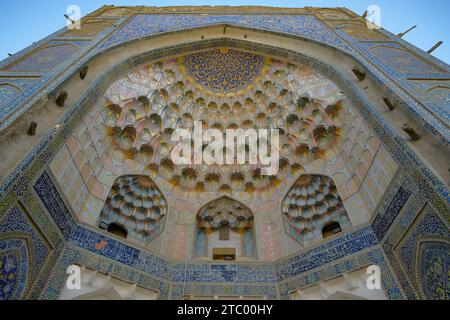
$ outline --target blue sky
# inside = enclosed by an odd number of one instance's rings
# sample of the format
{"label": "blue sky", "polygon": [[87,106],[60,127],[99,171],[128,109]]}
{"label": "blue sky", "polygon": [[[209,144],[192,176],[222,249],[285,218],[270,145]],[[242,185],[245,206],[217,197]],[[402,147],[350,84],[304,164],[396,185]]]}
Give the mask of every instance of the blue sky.
{"label": "blue sky", "polygon": [[439,40],[443,40],[444,44],[433,54],[450,64],[450,19],[447,15],[450,11],[450,0],[343,0],[339,1],[325,0],[318,1],[286,0],[276,0],[270,1],[256,0],[236,1],[217,1],[213,0],[205,1],[192,0],[188,1],[166,0],[153,1],[123,0],[114,1],[82,0],[0,0],[0,60],[6,58],[8,53],[15,53],[50,34],[65,26],[65,20],[63,16],[68,6],[74,4],[80,7],[84,16],[105,4],[136,6],[135,5],[161,6],[184,5],[260,5],[286,7],[302,7],[306,6],[329,7],[346,7],[358,13],[362,13],[369,5],[377,5],[381,8],[382,20],[382,27],[394,33],[400,33],[412,26],[417,24],[418,28],[407,35],[405,39],[425,51],[429,49]]}

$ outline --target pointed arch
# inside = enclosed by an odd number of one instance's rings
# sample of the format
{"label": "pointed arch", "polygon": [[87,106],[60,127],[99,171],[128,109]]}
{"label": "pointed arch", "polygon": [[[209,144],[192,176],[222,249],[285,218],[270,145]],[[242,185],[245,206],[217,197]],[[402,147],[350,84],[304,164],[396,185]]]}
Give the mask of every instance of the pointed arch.
{"label": "pointed arch", "polygon": [[100,228],[109,231],[118,231],[113,233],[125,238],[129,237],[142,242],[148,243],[155,239],[161,232],[163,228],[168,209],[167,202],[164,196],[152,179],[144,175],[128,175],[117,178],[112,187],[100,216],[98,224]]}
{"label": "pointed arch", "polygon": [[218,260],[234,260],[239,257],[252,258],[256,258],[254,223],[254,216],[251,210],[246,206],[240,202],[229,197],[224,196],[210,202],[201,208],[196,215],[195,254],[196,257],[212,257]]}

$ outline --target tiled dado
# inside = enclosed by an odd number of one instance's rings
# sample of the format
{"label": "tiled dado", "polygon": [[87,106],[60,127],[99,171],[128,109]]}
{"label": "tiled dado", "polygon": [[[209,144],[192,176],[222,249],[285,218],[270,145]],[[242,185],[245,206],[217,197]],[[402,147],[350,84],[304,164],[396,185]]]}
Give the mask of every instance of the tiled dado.
{"label": "tiled dado", "polygon": [[[179,283],[186,284],[182,292],[176,291],[172,293],[175,298],[186,294],[197,295],[210,293],[231,294],[241,293],[239,295],[274,297],[274,288],[281,281],[287,281],[309,271],[319,269],[332,270],[335,276],[357,267],[363,267],[373,260],[364,260],[364,263],[354,264],[345,261],[344,267],[328,269],[327,265],[348,259],[354,255],[375,246],[377,241],[370,228],[362,229],[341,237],[325,244],[306,251],[287,260],[264,264],[260,263],[244,264],[216,264],[194,263],[182,264],[170,262],[125,244],[100,233],[78,226],[69,239],[69,251],[77,257],[81,254],[84,258],[90,255],[91,259],[74,259],[72,263],[83,264],[87,260],[99,260],[104,261],[92,267],[113,275],[117,268],[122,271],[119,278],[130,281],[135,281],[136,274],[143,274],[154,279],[153,286],[147,287],[161,292],[161,285],[173,284],[175,290],[180,290]],[[59,274],[62,278],[60,282],[52,281],[52,285],[62,285],[65,274],[56,270],[63,267],[59,265],[54,272]],[[386,286],[388,292],[396,293],[399,289],[392,283],[391,287]],[[58,288],[53,288],[52,292],[58,292]],[[322,278],[316,277],[317,282]],[[329,272],[325,275],[331,276]]]}

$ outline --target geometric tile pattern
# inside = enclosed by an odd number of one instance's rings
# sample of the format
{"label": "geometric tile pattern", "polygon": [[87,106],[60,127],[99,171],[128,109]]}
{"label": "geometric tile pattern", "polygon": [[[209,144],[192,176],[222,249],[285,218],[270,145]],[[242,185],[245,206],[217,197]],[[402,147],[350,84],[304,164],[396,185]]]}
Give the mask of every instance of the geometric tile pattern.
{"label": "geometric tile pattern", "polygon": [[374,221],[372,226],[377,237],[381,240],[389,229],[392,224],[408,200],[411,195],[411,191],[407,190],[403,187],[399,187],[398,191],[392,200],[387,209],[383,214],[377,215]]}
{"label": "geometric tile pattern", "polygon": [[[28,255],[33,262],[29,267],[29,276],[33,278],[37,275],[47,258],[49,253],[49,249],[46,243],[33,227],[23,211],[17,207],[13,207],[0,221],[0,237],[8,239],[17,239],[15,238],[27,239]],[[21,262],[22,263],[28,263],[26,262]]]}
{"label": "geometric tile pattern", "polygon": [[19,239],[8,239],[4,240],[0,240],[0,300],[11,300],[20,299],[27,284],[28,267],[29,267],[28,263],[29,259],[26,241]]}
{"label": "geometric tile pattern", "polygon": [[340,48],[346,48],[346,46],[339,37],[330,30],[320,21],[315,17],[311,15],[217,15],[210,14],[205,16],[199,15],[181,15],[183,14],[172,15],[168,14],[160,15],[147,14],[149,15],[138,15],[132,18],[126,25],[116,32],[104,43],[99,48],[105,48],[136,39],[161,33],[216,24],[230,24],[252,28],[266,30],[271,30],[299,36],[318,41]]}
{"label": "geometric tile pattern", "polygon": [[139,251],[127,245],[121,243],[115,240],[88,230],[78,226],[73,233],[70,242],[84,249],[101,255],[118,262],[131,266],[135,265],[137,263],[139,256]]}
{"label": "geometric tile pattern", "polygon": [[0,216],[0,300],[20,299],[31,286],[43,267],[49,255],[50,251],[48,245],[38,233],[23,210],[17,207],[12,207],[4,216]]}
{"label": "geometric tile pattern", "polygon": [[[313,161],[333,155],[326,152],[329,148],[341,146],[344,134],[344,117],[352,107],[336,85],[320,73],[302,64],[291,64],[271,58],[225,47],[221,47],[138,66],[117,79],[108,88],[105,95],[106,102],[101,111],[102,116],[96,127],[109,153],[115,155],[117,163],[125,158],[136,161],[136,166],[144,166],[144,171],[149,175],[157,174],[173,185],[179,186],[188,191],[204,192],[221,190],[244,191],[249,193],[264,192]],[[216,129],[222,131],[229,129],[283,129],[280,139],[280,169],[273,178],[261,174],[262,161],[246,166],[236,166],[229,164],[214,166],[194,162],[186,166],[173,163],[172,155],[176,144],[171,139],[171,132],[178,128],[192,130],[196,122],[201,123],[203,129]],[[227,157],[234,149],[227,147],[224,152]],[[235,69],[228,68],[231,63]]]}
{"label": "geometric tile pattern", "polygon": [[[152,265],[154,265],[154,263],[150,262],[147,265],[147,266]],[[339,257],[338,255],[337,259],[342,259],[346,257]],[[314,267],[321,266],[320,262],[319,264],[316,265],[318,266],[312,266],[314,269]],[[336,271],[337,273],[342,272],[338,270],[339,271]],[[376,240],[373,240],[374,243],[376,243]],[[326,263],[326,260],[321,261]],[[399,290],[394,288],[394,289],[391,290]],[[309,266],[308,268],[304,268],[307,270],[308,270]],[[322,257],[320,254],[319,256],[322,258]],[[199,268],[203,267],[205,266],[201,266]],[[359,242],[359,239],[356,241]],[[317,252],[320,253],[320,250]],[[291,268],[294,269],[295,269],[295,267]],[[291,273],[294,274],[295,274],[295,272]],[[302,270],[298,271],[301,272],[301,271]],[[218,287],[217,290],[219,290]],[[369,236],[368,238],[370,238]],[[349,247],[351,247],[350,245]],[[370,244],[370,241],[369,242]],[[335,257],[336,259],[336,256]]]}
{"label": "geometric tile pattern", "polygon": [[[383,207],[378,211],[387,218],[380,218],[374,225],[374,233],[367,228],[339,238],[320,247],[305,251],[286,261],[279,262],[278,276],[273,279],[300,279],[299,283],[308,285],[343,272],[357,260],[362,265],[368,263],[378,263],[382,264],[384,274],[390,275],[389,269],[383,262],[382,253],[366,249],[375,244],[397,225],[388,230],[395,222],[403,223],[402,217],[396,221],[396,216],[403,213],[402,207],[408,203],[408,199],[423,196],[410,190],[409,186],[404,186],[386,214]],[[172,16],[154,15],[140,15],[132,19],[130,23],[116,33],[104,44],[103,48],[126,41],[162,32],[180,30],[187,27],[205,25],[202,23],[231,23],[299,35],[342,48],[348,46],[339,33],[334,33],[313,16],[293,16],[283,20],[286,16],[273,16],[268,20],[262,19],[258,22],[255,16],[228,15],[203,16],[192,16],[194,20],[185,19],[174,25]],[[116,256],[108,247],[111,239],[84,229],[74,239],[73,243],[79,245],[82,249],[67,248],[61,258],[62,264],[57,266],[58,272],[64,272],[63,264],[76,261],[83,262],[95,269],[111,271],[125,279],[138,283],[145,282],[151,286],[160,286],[161,297],[168,297],[168,283],[160,285],[136,270],[148,270],[165,279],[171,276],[171,270],[164,261],[156,257],[120,243],[111,242],[112,246],[116,246],[122,254]],[[445,298],[448,286],[443,277],[448,266],[448,246],[442,245],[443,241],[427,241],[419,250],[416,240],[427,236],[442,238],[448,237],[448,227],[425,215],[428,225],[419,223],[402,244],[402,259],[408,263],[412,261],[420,268],[421,283],[425,284],[423,291],[428,298]],[[391,130],[387,128],[381,117],[363,109],[363,114],[378,122],[377,133],[402,166],[404,172],[416,180],[436,181],[435,177],[414,155],[399,138],[390,136]],[[51,215],[66,236],[70,235],[73,222],[69,212],[53,183],[45,172],[39,179],[34,188]],[[248,265],[238,265],[234,270],[227,265],[213,265],[192,264],[190,275],[194,280],[200,273],[211,274],[211,280],[239,280],[239,271],[246,270],[257,281],[258,271],[262,275],[261,279],[269,277],[267,269],[263,272],[256,267]],[[191,283],[183,283],[187,279],[181,278],[182,282],[173,286],[173,296],[181,297],[186,292],[193,291],[219,293],[224,290],[232,292],[258,292],[258,287],[269,297],[276,297],[276,287],[271,285],[263,286],[256,282],[254,288],[233,287],[232,282],[224,289],[223,285],[212,283],[196,286]],[[0,212],[0,226],[7,232],[18,230],[22,233],[37,236],[36,232],[29,222],[20,218],[21,209],[15,208],[13,210]],[[438,207],[440,213],[448,214],[448,189],[437,181],[427,199]],[[43,143],[22,165],[24,178],[34,179],[33,162],[40,153],[47,145]],[[2,257],[7,256],[13,267],[7,270],[18,270],[24,267],[10,253],[4,254],[4,248],[18,248],[20,243],[8,244],[2,240],[0,246]],[[402,293],[396,282],[390,278],[386,287],[389,297],[402,297]],[[53,142],[52,148],[58,143],[56,138],[63,140],[70,128],[58,134],[54,131],[46,139]],[[35,250],[39,246],[35,240],[33,249],[27,248],[31,255],[43,257],[45,250]],[[48,286],[48,297],[56,298],[58,294],[58,286]],[[20,193],[14,196],[14,201],[23,196],[36,197],[24,188]],[[412,71],[410,60],[398,62],[404,67],[403,72]],[[11,189],[2,187],[2,199],[7,196],[10,202]],[[25,92],[29,97],[36,94],[39,85]],[[54,150],[49,148],[40,160],[44,159],[48,160]],[[430,121],[429,130],[438,135],[431,118],[424,121]],[[390,66],[399,61],[397,55],[385,63]],[[282,296],[286,296],[289,290],[283,284],[280,289]],[[360,94],[350,85],[352,95],[359,98]],[[51,279],[61,284],[64,278],[60,276]],[[6,108],[8,112],[21,106],[17,104]],[[407,214],[418,215],[418,207]],[[427,72],[426,67],[420,66],[419,72]],[[343,249],[351,258],[339,254]],[[182,265],[178,265],[177,274],[182,273]],[[51,200],[46,203],[44,199],[48,196]],[[364,108],[368,105],[367,101],[363,101]],[[16,285],[12,278],[11,287]],[[393,85],[389,79],[388,87]],[[48,80],[44,78],[40,85]],[[400,87],[392,86],[396,91]],[[2,121],[5,113],[1,112]],[[417,254],[412,255],[413,248]],[[295,288],[298,283],[289,288]]]}
{"label": "geometric tile pattern", "polygon": [[48,173],[45,171],[39,178],[36,183],[33,187],[39,197],[63,235],[67,238],[73,230],[74,226],[74,221],[72,216],[51,179]]}
{"label": "geometric tile pattern", "polygon": [[279,282],[298,275],[342,258],[350,256],[360,251],[371,247],[377,244],[377,240],[370,228],[366,228],[348,234],[325,244],[312,249],[307,250],[288,259],[280,263],[278,274]]}
{"label": "geometric tile pattern", "polygon": [[382,63],[394,70],[398,73],[403,74],[435,74],[442,73],[441,69],[433,66],[419,58],[405,48],[397,44],[387,44],[365,43],[366,46],[373,45],[368,48],[368,51],[372,54]]}
{"label": "geometric tile pattern", "polygon": [[60,44],[58,45],[53,45],[39,50],[34,53],[30,56],[16,64],[10,67],[8,67],[8,71],[48,71],[71,58],[72,55],[76,54],[78,50],[77,46],[71,44],[69,45]]}

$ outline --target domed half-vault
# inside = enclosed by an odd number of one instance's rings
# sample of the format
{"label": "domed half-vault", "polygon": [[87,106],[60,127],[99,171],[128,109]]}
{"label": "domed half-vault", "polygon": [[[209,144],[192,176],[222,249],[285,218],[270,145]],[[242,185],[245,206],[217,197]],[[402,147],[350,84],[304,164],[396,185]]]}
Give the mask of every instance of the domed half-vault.
{"label": "domed half-vault", "polygon": [[[220,48],[165,60],[141,66],[114,82],[106,93],[106,103],[103,109],[104,129],[115,152],[122,153],[124,158],[132,159],[142,165],[147,174],[156,175],[188,191],[228,191],[263,192],[277,185],[288,176],[300,172],[306,164],[326,156],[327,151],[341,143],[342,122],[345,111],[345,98],[334,84],[316,72],[302,65],[296,65],[256,54],[228,48]],[[257,164],[233,165],[175,165],[170,155],[177,141],[171,141],[172,132],[177,129],[194,130],[194,122],[200,122],[203,129],[217,129],[223,132],[228,129],[279,129],[281,136],[278,148],[281,158],[277,175],[267,176],[261,175],[261,166]],[[224,149],[224,154],[233,150]],[[267,143],[259,139],[258,144]]]}
{"label": "domed half-vault", "polygon": [[[344,8],[186,7],[125,7],[105,6],[81,19],[82,29],[65,28],[0,62],[0,299],[234,299],[241,298],[264,299],[448,299],[449,203],[449,66],[383,29],[369,28],[362,17]],[[73,272],[82,276],[82,290],[72,290],[66,279]],[[370,290],[366,280],[371,272],[381,276],[381,289]]]}
{"label": "domed half-vault", "polygon": [[[223,259],[228,260],[274,260],[351,231],[369,221],[398,169],[371,128],[359,114],[353,103],[337,85],[322,73],[298,61],[294,62],[236,46],[221,45],[202,50],[196,49],[134,65],[112,81],[89,113],[87,119],[70,138],[66,149],[81,172],[80,180],[88,186],[88,193],[72,203],[83,223],[102,229],[118,238],[160,253],[175,261]],[[176,162],[174,156],[179,140],[174,139],[174,133],[180,129],[192,135],[182,142],[194,149],[197,142],[193,140],[199,127],[203,132],[213,129],[226,139],[229,131],[238,130],[245,135],[246,130],[277,130],[280,138],[273,146],[271,136],[244,139],[244,144],[234,150],[224,143],[221,148],[223,161],[233,154],[232,162],[216,163],[196,162],[194,151],[187,162]],[[254,163],[249,152],[255,147],[266,146],[269,154],[278,156],[276,169],[272,175],[264,175],[265,167],[259,152]],[[77,191],[66,182],[61,182],[67,198]],[[53,169],[63,165],[64,153],[63,149],[54,162]],[[66,173],[55,176],[60,182],[72,177]],[[208,143],[203,141],[201,152],[209,149]],[[236,151],[246,154],[243,160]]]}

